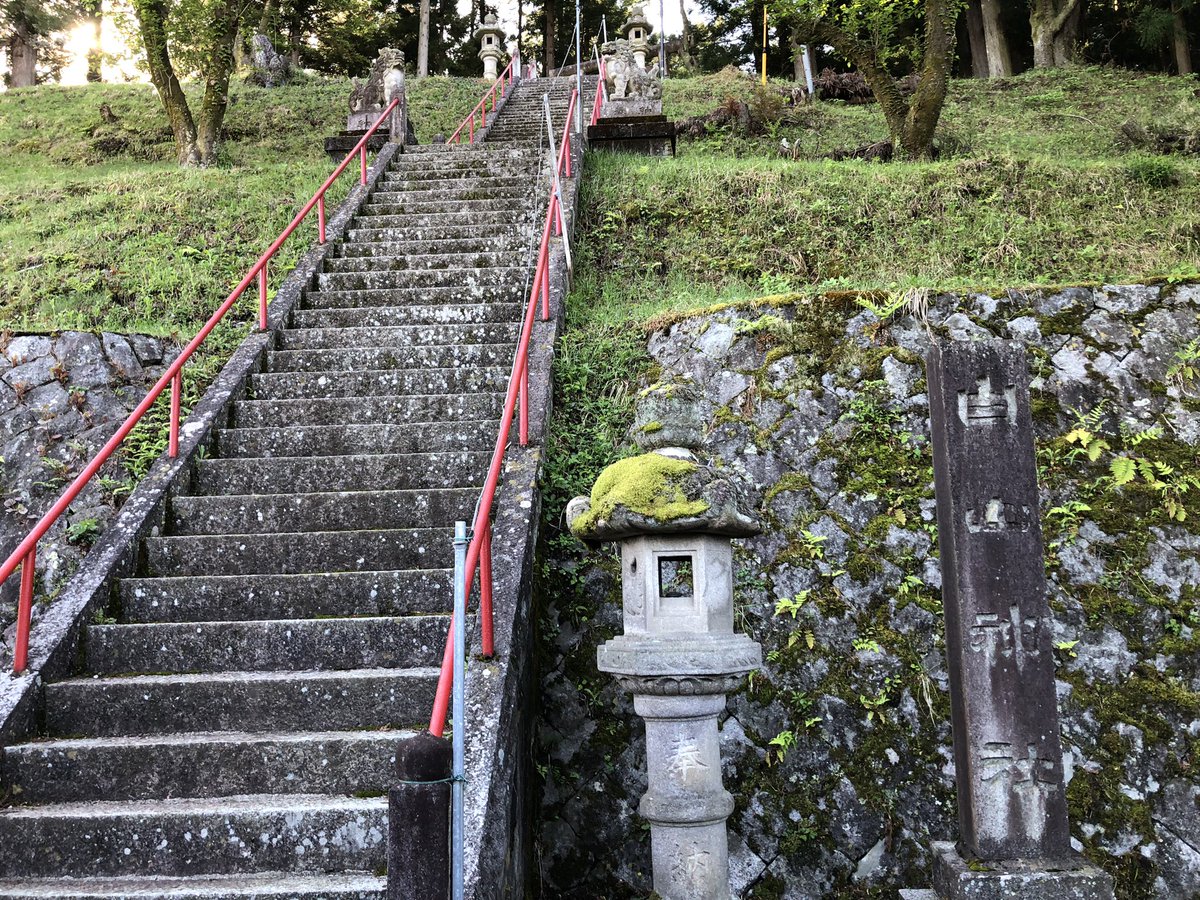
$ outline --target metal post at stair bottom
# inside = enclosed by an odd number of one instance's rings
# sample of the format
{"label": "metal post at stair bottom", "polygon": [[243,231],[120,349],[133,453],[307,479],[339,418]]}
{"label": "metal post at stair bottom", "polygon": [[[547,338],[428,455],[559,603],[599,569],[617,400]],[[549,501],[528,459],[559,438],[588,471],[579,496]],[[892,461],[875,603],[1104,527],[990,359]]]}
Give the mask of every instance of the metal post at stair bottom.
{"label": "metal post at stair bottom", "polygon": [[[566,227],[565,212],[562,199],[562,192],[558,169],[558,150],[555,141],[549,95],[544,92],[543,101],[552,167],[552,212],[557,212],[557,220],[562,239],[562,243],[569,278],[573,272],[573,263],[569,237]],[[548,303],[543,303],[543,320],[549,318]],[[546,281],[549,282],[549,267],[547,259],[546,274]]]}
{"label": "metal post at stair bottom", "polygon": [[[582,104],[583,90],[582,78],[581,33],[581,0],[576,0],[575,4],[576,22],[576,48],[576,80],[577,96]],[[582,118],[581,116],[577,118],[577,126],[576,130],[578,134],[583,134]]]}
{"label": "metal post at stair bottom", "polygon": [[[465,713],[465,660],[466,582],[467,526],[463,520],[455,523],[454,552],[455,566],[453,636],[454,667],[452,697],[452,761],[451,900],[464,900],[464,831]],[[480,537],[486,539],[486,534]]]}

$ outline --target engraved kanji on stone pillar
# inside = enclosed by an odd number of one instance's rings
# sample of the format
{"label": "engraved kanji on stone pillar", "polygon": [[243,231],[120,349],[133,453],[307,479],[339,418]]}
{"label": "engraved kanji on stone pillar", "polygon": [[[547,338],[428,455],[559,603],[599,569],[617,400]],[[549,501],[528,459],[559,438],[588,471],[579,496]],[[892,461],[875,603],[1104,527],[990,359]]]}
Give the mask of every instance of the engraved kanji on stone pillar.
{"label": "engraved kanji on stone pillar", "polygon": [[1046,589],[1026,359],[1023,348],[1001,342],[935,344],[929,355],[928,375],[946,630],[960,822],[960,848],[966,856],[984,860],[1067,857],[1071,855]]}

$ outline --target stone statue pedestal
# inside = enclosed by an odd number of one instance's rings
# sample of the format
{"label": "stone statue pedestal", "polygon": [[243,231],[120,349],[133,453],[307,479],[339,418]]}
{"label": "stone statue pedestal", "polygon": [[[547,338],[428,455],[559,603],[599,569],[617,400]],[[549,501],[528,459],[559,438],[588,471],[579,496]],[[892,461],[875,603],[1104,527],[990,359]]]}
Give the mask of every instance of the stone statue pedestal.
{"label": "stone statue pedestal", "polygon": [[941,900],[1114,900],[1112,878],[1096,866],[1078,855],[1059,860],[1048,859],[993,861],[973,867],[964,860],[952,843],[934,843],[934,895]]}

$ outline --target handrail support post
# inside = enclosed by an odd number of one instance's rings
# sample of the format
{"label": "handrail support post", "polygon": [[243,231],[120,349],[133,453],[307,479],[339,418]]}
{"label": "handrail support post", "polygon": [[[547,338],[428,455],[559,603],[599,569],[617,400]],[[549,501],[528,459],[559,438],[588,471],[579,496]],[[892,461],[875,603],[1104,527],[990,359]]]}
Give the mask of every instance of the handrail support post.
{"label": "handrail support post", "polygon": [[22,564],[17,621],[16,645],[14,655],[14,673],[20,675],[26,670],[28,663],[28,650],[36,566],[36,544],[25,556]]}

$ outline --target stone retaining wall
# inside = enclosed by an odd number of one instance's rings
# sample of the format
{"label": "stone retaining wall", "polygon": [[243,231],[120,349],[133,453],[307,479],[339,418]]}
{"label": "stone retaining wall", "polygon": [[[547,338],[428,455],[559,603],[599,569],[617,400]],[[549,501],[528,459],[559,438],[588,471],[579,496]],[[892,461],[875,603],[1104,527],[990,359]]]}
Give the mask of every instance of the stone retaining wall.
{"label": "stone retaining wall", "polygon": [[[0,559],[6,558],[66,486],[123,421],[180,351],[175,341],[138,334],[66,332],[56,335],[18,335],[0,339],[0,487],[4,511],[0,515]],[[133,486],[128,475],[118,463],[105,472],[105,481],[88,487],[40,545],[37,565],[42,587],[52,594],[75,570],[88,547],[103,530]],[[17,578],[0,588],[0,667],[8,664],[13,640]]]}
{"label": "stone retaining wall", "polygon": [[[736,625],[762,643],[767,663],[729,703],[721,732],[725,782],[738,803],[729,824],[735,895],[758,898],[877,897],[929,882],[931,841],[953,839],[956,826],[924,358],[930,334],[1009,337],[1028,345],[1033,373],[1033,407],[1073,844],[1114,875],[1120,898],[1200,897],[1200,480],[1200,404],[1200,363],[1194,342],[1200,332],[1200,286],[1131,286],[988,295],[919,297],[884,321],[849,298],[793,299],[693,316],[651,336],[648,347],[664,382],[692,380],[702,392],[708,451],[753,491],[769,524],[765,535],[743,542],[736,558]],[[550,559],[547,583],[565,586],[544,605],[556,628],[543,643],[552,651],[543,671],[539,761],[544,777],[541,836],[543,896],[644,897],[650,890],[648,831],[635,814],[646,771],[642,729],[623,690],[596,670],[595,647],[620,629],[619,583],[611,552],[580,550],[572,559]],[[1118,485],[1119,459],[1133,462],[1131,480]]]}

